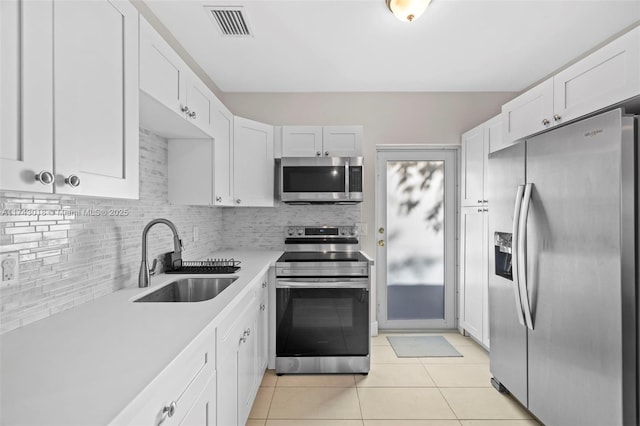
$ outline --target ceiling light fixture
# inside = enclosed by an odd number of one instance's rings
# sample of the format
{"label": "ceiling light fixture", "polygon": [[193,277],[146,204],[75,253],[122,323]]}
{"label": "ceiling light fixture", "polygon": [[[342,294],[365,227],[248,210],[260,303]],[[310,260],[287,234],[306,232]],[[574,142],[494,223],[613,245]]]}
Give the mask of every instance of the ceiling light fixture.
{"label": "ceiling light fixture", "polygon": [[386,0],[386,4],[390,11],[400,20],[406,22],[411,22],[421,16],[427,8],[431,0]]}

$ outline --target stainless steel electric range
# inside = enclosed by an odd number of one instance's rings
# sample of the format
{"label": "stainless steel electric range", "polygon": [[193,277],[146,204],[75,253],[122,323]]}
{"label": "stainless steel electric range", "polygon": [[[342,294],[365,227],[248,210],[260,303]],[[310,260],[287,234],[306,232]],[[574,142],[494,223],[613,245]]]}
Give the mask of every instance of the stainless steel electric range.
{"label": "stainless steel electric range", "polygon": [[278,375],[290,373],[368,373],[370,366],[370,269],[372,261],[360,251],[359,235],[355,226],[334,226],[306,227],[300,226],[285,228],[285,253],[276,261],[276,371]]}

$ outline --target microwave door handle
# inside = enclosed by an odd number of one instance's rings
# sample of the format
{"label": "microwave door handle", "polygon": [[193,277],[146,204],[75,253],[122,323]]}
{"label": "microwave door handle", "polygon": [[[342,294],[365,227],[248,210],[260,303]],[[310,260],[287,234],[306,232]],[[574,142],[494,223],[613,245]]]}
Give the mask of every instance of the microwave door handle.
{"label": "microwave door handle", "polygon": [[527,259],[526,246],[527,226],[529,210],[531,200],[532,184],[528,183],[525,188],[522,206],[519,219],[518,262],[519,279],[518,283],[519,287],[519,292],[522,300],[521,305],[524,312],[524,316],[526,325],[530,330],[534,330],[529,299],[528,295],[527,276]]}
{"label": "microwave door handle", "polygon": [[522,326],[526,326],[525,324],[519,285],[519,260],[520,254],[518,250],[519,246],[519,222],[523,196],[524,192],[524,185],[519,185],[516,192],[512,229],[512,270],[513,284],[517,316],[519,322]]}
{"label": "microwave door handle", "polygon": [[350,194],[350,171],[349,160],[345,161],[345,189],[344,191],[347,199],[351,198],[350,197],[349,192]]}

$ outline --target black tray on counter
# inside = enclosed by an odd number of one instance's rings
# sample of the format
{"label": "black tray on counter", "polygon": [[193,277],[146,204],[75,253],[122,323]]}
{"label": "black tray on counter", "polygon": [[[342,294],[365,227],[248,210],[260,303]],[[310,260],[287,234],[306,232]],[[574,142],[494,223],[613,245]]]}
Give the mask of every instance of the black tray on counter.
{"label": "black tray on counter", "polygon": [[217,259],[202,261],[183,261],[180,259],[165,263],[167,265],[166,274],[229,274],[237,272],[240,268],[240,261],[232,259]]}

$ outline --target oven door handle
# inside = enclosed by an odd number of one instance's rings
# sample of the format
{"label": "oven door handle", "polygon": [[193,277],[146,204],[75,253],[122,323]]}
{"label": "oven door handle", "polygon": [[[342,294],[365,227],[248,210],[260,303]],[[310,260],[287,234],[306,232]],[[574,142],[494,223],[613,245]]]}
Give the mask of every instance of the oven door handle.
{"label": "oven door handle", "polygon": [[316,278],[308,279],[287,279],[277,278],[276,283],[276,288],[306,288],[310,289],[317,288],[358,288],[369,289],[369,278],[357,279],[341,279],[337,280],[333,279],[320,279]]}

